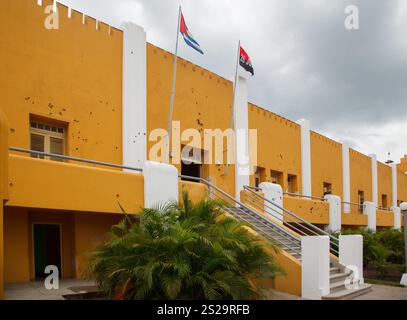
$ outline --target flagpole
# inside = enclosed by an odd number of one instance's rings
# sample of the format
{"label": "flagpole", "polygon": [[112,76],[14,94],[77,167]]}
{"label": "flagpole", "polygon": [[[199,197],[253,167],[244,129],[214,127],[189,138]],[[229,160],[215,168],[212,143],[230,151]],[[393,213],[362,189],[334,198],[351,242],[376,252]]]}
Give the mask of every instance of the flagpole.
{"label": "flagpole", "polygon": [[170,108],[168,126],[168,130],[167,134],[168,138],[168,163],[170,163],[171,153],[172,153],[171,148],[171,140],[172,122],[174,103],[175,90],[177,71],[178,46],[179,40],[180,27],[181,13],[181,6],[179,6],[178,20],[177,31],[176,44],[174,57],[173,68],[173,73],[172,86],[171,93]]}
{"label": "flagpole", "polygon": [[[233,91],[232,104],[232,112],[230,124],[230,129],[232,132],[234,125],[234,118],[235,108],[236,92],[238,77],[238,71],[240,56],[240,39],[238,42],[237,58],[236,63],[235,78]],[[228,148],[226,156],[226,161],[225,176],[229,175],[228,174],[229,162],[228,163],[229,145]],[[235,134],[231,136],[233,137],[234,135],[236,139],[236,131]],[[230,139],[229,138],[228,143],[230,143]]]}

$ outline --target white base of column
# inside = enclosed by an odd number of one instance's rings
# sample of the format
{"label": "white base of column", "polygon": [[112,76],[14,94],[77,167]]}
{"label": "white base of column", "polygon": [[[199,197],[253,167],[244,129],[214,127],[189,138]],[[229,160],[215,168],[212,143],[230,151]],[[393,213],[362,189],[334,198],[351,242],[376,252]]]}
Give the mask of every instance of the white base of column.
{"label": "white base of column", "polygon": [[341,220],[341,200],[339,196],[331,195],[325,195],[325,197],[324,197],[327,201],[329,205],[329,224],[326,229],[327,231],[334,232],[341,231],[342,227]]}
{"label": "white base of column", "polygon": [[405,273],[405,275],[404,273],[400,282],[401,285],[407,286],[407,273]]}
{"label": "white base of column", "polygon": [[[280,185],[267,182],[262,182],[259,186],[264,195],[265,199],[271,202],[275,203],[281,207],[283,207],[283,191]],[[266,213],[270,215],[272,219],[276,219],[282,223],[284,219],[283,210],[280,209],[274,206],[265,200],[264,205],[264,209]]]}
{"label": "white base of column", "polygon": [[144,179],[144,208],[152,208],[173,202],[178,202],[178,173],[177,168],[171,165],[149,161],[146,161],[143,169]]}

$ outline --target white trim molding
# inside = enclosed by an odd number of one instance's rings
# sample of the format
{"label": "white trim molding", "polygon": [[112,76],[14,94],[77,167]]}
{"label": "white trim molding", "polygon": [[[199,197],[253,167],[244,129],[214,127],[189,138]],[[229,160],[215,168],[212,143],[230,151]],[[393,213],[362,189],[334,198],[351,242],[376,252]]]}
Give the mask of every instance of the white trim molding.
{"label": "white trim molding", "polygon": [[248,112],[248,95],[247,80],[239,75],[236,87],[234,104],[235,142],[235,198],[240,201],[240,192],[242,191],[244,186],[250,184],[250,164],[249,135]]}
{"label": "white trim molding", "polygon": [[144,208],[153,208],[171,202],[177,202],[179,194],[178,183],[178,173],[177,168],[171,165],[149,161],[146,161],[143,168],[144,182]]}
{"label": "white trim molding", "polygon": [[147,61],[146,44],[146,34],[143,28],[132,23],[125,23],[123,26],[123,106],[122,110],[123,160],[123,165],[140,168],[142,167],[147,159],[147,124],[147,87],[146,83],[147,77],[146,65]]}
{"label": "white trim molding", "polygon": [[323,296],[328,295],[330,291],[330,241],[328,236],[306,236],[301,238],[301,243],[302,261],[301,265],[302,271],[301,277],[302,285],[302,298],[317,300],[321,300]]}
{"label": "white trim molding", "polygon": [[398,205],[398,195],[397,176],[397,164],[393,163],[391,164],[392,174],[392,207],[397,207]]}
{"label": "white trim molding", "polygon": [[302,194],[305,196],[312,196],[311,171],[311,154],[310,131],[310,121],[306,119],[301,119],[295,122],[301,126],[301,168]]}
{"label": "white trim molding", "polygon": [[342,162],[343,184],[343,193],[344,209],[344,213],[349,213],[351,212],[350,203],[349,205],[350,199],[350,168],[349,151],[349,147],[346,143],[342,143]]}
{"label": "white trim molding", "polygon": [[369,154],[369,156],[371,159],[371,163],[372,183],[372,201],[375,205],[377,208],[378,204],[378,181],[377,160],[377,156],[374,154]]}

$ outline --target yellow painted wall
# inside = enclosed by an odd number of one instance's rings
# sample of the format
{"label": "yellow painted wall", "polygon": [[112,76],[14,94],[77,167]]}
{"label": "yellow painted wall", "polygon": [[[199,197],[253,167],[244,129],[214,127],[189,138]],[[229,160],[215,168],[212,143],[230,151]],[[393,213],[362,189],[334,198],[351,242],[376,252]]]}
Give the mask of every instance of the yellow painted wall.
{"label": "yellow painted wall", "polygon": [[[230,127],[232,96],[232,83],[211,72],[180,58],[177,65],[177,78],[173,120],[181,122],[181,132],[189,128],[197,129],[201,134],[201,149],[204,149],[203,139],[204,135],[204,129],[217,129],[225,130]],[[172,77],[173,59],[172,54],[148,43],[147,50],[147,102],[148,106],[147,113],[147,121],[148,135],[153,129],[163,128],[167,131]],[[234,195],[234,166],[230,167],[228,176],[224,177],[225,165],[209,165],[208,174],[205,178],[211,178],[212,183],[221,187],[230,194]],[[149,150],[155,142],[148,142],[148,150]],[[179,170],[181,165],[176,165]]]}
{"label": "yellow painted wall", "polygon": [[377,161],[378,188],[378,206],[383,207],[384,207],[384,205],[382,201],[382,196],[383,194],[387,195],[387,206],[389,209],[392,205],[392,171],[391,167],[383,163]]}
{"label": "yellow painted wall", "polygon": [[310,138],[311,142],[311,171],[312,175],[311,179],[312,185],[312,193],[314,196],[323,197],[324,193],[324,183],[330,183],[332,186],[332,194],[340,196],[342,199],[343,195],[342,170],[342,146],[341,144],[311,130]]}
{"label": "yellow painted wall", "polygon": [[398,201],[403,202],[407,202],[407,175],[402,172],[398,171],[397,174],[397,181],[398,197]]}
{"label": "yellow painted wall", "polygon": [[294,122],[252,104],[249,104],[248,114],[249,120],[249,129],[257,129],[258,151],[258,166],[266,169],[266,181],[270,181],[271,174],[271,170],[283,172],[283,190],[287,191],[287,178],[288,174],[297,175],[297,190],[301,190],[301,145],[300,126]]}
{"label": "yellow painted wall", "polygon": [[8,200],[8,133],[9,131],[8,122],[5,115],[0,108],[0,301],[3,297],[4,291],[4,285],[3,287],[4,279],[4,225],[3,218],[4,214],[3,205],[7,198]]}
{"label": "yellow painted wall", "polygon": [[25,156],[10,155],[9,179],[10,185],[10,199],[7,205],[24,207],[93,212],[121,213],[119,202],[127,212],[134,213],[144,206],[144,179],[141,174],[129,173],[106,169],[92,168],[71,163],[67,163],[24,157]]}
{"label": "yellow painted wall", "polygon": [[121,219],[122,215],[114,214],[79,213],[44,210],[36,210],[24,208],[7,207],[5,214],[5,280],[7,283],[24,282],[34,279],[34,259],[32,225],[38,223],[57,224],[61,224],[61,243],[62,267],[61,274],[63,278],[83,277],[83,271],[87,268],[88,256],[103,240],[106,233],[110,230],[111,226],[115,224]]}
{"label": "yellow painted wall", "polygon": [[[325,225],[329,224],[329,204],[326,202],[315,200],[302,199],[297,197],[284,196],[283,203],[285,208],[293,213],[298,216],[306,220],[311,223],[316,224],[320,224]],[[287,215],[285,213],[285,219],[288,223]]]}
{"label": "yellow painted wall", "polygon": [[4,271],[5,282],[25,282],[30,280],[30,268],[29,245],[29,235],[28,214],[26,209],[22,208],[13,208],[5,207],[4,224],[4,238],[5,242],[4,259],[5,262]]}
{"label": "yellow painted wall", "polygon": [[75,237],[74,242],[75,252],[76,270],[75,268],[77,278],[81,278],[85,277],[88,266],[89,257],[95,249],[107,239],[108,233],[113,225],[117,224],[122,219],[122,215],[103,214],[91,213],[76,213],[72,215],[74,218],[74,231]]}
{"label": "yellow painted wall", "polygon": [[376,221],[377,227],[393,227],[394,225],[394,215],[393,211],[377,210],[376,215]]}
{"label": "yellow painted wall", "polygon": [[179,197],[181,202],[183,192],[187,192],[189,196],[191,201],[194,203],[196,203],[203,199],[207,196],[207,187],[204,185],[199,183],[183,181],[179,181]]}
{"label": "yellow painted wall", "polygon": [[82,22],[82,14],[73,11],[71,20],[67,16],[67,8],[58,4],[60,30],[48,30],[44,27],[45,15],[44,10],[46,5],[52,4],[53,0],[44,0],[42,8],[33,0],[1,0],[0,5],[0,69],[2,73],[0,80],[0,106],[6,114],[10,123],[10,145],[29,149],[29,116],[32,114],[61,121],[68,124],[68,139],[67,154],[74,156],[120,164],[122,160],[121,108],[122,102],[122,32],[113,28],[109,36],[107,25],[100,23],[100,30],[95,29],[95,20],[87,18],[85,26]]}
{"label": "yellow painted wall", "polygon": [[[350,173],[350,201],[354,203],[358,203],[358,191],[364,191],[365,201],[372,201],[372,179],[371,162],[371,158],[352,149],[349,149]],[[351,206],[352,213],[357,214],[357,206]]]}
{"label": "yellow painted wall", "polygon": [[356,213],[356,210],[352,210],[352,212],[348,214],[342,213],[342,225],[344,228],[356,226],[355,227],[367,226],[368,224],[368,216],[363,214]]}

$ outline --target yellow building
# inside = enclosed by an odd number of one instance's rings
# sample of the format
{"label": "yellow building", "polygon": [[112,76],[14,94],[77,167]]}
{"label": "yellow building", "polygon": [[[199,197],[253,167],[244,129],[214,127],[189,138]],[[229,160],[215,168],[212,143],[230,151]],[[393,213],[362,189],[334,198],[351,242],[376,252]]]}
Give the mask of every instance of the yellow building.
{"label": "yellow building", "polygon": [[[134,213],[146,205],[146,178],[142,171],[155,142],[149,139],[156,128],[167,128],[173,60],[173,55],[148,43],[142,28],[129,23],[118,29],[58,4],[59,28],[55,30],[44,27],[46,7],[52,5],[53,0],[43,0],[41,6],[34,0],[1,0],[0,5],[0,249],[0,297],[5,283],[26,282],[42,275],[44,265],[51,261],[58,266],[63,278],[80,278],[86,268],[87,254],[100,243],[111,226],[121,218],[119,203],[129,212]],[[399,204],[407,199],[407,160],[392,166],[378,162],[373,155],[367,156],[311,130],[307,121],[293,122],[247,101],[247,90],[244,79],[239,79],[240,97],[236,103],[236,121],[243,124],[241,128],[257,129],[257,162],[253,176],[241,178],[232,164],[225,175],[226,163],[181,165],[174,164],[178,172],[206,179],[236,199],[245,202],[243,186],[257,187],[265,182],[281,185],[282,194],[281,204],[299,217],[324,229],[333,223],[330,205],[323,196],[330,194],[340,196],[339,227],[401,228]],[[174,120],[180,121],[180,132],[194,128],[203,134],[205,129],[228,129],[232,112],[233,83],[186,60],[180,59],[178,65],[177,89],[175,97]],[[288,278],[276,280],[274,285],[279,289],[301,295],[301,263],[287,254],[279,260],[289,272]],[[179,190],[187,189],[195,200],[205,195],[205,188],[203,184],[179,180]],[[69,156],[65,159],[30,153],[26,150]],[[369,215],[363,208],[364,203],[372,203],[374,209]],[[201,147],[200,152],[209,152]]]}

